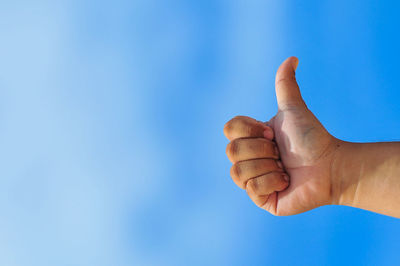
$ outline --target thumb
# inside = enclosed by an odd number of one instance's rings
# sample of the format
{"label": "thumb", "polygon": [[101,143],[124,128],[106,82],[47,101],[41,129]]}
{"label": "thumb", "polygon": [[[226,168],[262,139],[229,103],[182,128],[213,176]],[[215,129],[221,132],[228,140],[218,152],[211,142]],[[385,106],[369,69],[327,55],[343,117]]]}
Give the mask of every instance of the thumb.
{"label": "thumb", "polygon": [[275,85],[277,101],[279,110],[283,110],[289,107],[305,107],[305,104],[301,96],[300,90],[295,77],[295,71],[297,67],[299,60],[293,56],[286,59],[280,66],[276,74]]}

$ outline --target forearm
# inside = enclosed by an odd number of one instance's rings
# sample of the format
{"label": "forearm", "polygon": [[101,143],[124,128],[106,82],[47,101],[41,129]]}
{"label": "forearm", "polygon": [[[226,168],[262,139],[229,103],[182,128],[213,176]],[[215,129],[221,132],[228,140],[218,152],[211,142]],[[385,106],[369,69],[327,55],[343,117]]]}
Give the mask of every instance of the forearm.
{"label": "forearm", "polygon": [[334,196],[334,204],[350,206],[368,210],[375,212],[400,218],[400,142],[366,143],[360,143],[340,142],[332,166],[332,175],[335,180],[332,184]]}

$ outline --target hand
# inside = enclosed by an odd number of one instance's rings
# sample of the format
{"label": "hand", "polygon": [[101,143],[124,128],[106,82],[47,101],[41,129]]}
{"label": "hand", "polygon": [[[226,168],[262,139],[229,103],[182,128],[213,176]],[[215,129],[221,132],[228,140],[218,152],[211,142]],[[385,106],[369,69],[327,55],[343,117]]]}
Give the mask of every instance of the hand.
{"label": "hand", "polygon": [[231,176],[235,183],[246,191],[255,204],[274,215],[291,215],[301,213],[317,207],[335,202],[336,181],[331,169],[337,148],[341,145],[341,141],[329,134],[318,120],[307,107],[302,98],[295,77],[295,72],[298,62],[297,57],[290,57],[283,62],[277,71],[275,84],[278,107],[278,113],[265,124],[249,117],[238,116],[229,121],[224,128],[224,133],[230,141],[226,150],[228,158],[234,163],[231,169]]}

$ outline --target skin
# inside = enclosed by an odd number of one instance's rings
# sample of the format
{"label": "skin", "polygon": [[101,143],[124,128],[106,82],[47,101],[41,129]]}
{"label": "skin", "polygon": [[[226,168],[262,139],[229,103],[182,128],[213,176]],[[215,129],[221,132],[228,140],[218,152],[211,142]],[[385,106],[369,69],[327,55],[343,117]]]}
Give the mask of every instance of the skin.
{"label": "skin", "polygon": [[237,116],[226,123],[224,127],[224,134],[230,141],[226,149],[227,156],[232,163],[231,176],[236,185],[245,190],[256,205],[274,215],[280,216],[298,214],[321,206],[333,204],[356,207],[400,218],[400,142],[382,143],[352,143],[339,140],[330,134],[307,107],[301,96],[300,90],[295,78],[295,73],[298,63],[297,57],[290,57],[282,63],[277,72],[275,85],[278,108],[277,114],[268,121],[264,123],[249,117]]}

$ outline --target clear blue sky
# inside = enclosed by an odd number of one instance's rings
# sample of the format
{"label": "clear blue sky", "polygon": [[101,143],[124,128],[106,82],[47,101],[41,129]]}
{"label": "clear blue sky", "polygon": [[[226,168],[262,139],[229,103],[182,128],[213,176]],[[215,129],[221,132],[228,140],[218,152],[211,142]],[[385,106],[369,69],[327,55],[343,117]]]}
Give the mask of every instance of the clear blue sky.
{"label": "clear blue sky", "polygon": [[392,141],[400,139],[399,38],[399,1],[258,1],[248,0],[228,1],[184,0],[100,1],[3,1],[0,6],[0,265],[14,266],[97,265],[393,265],[400,260],[400,221],[396,219],[348,207],[329,206],[291,217],[275,217],[257,208],[229,177],[230,164],[225,155],[226,140],[222,133],[223,124],[238,113],[266,121],[275,114],[274,75],[279,64],[288,56],[295,55],[300,59],[297,78],[308,106],[335,137],[350,141]]}

